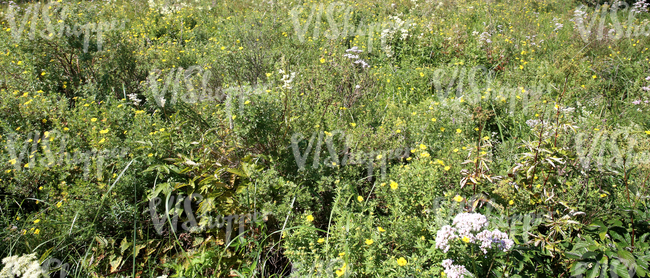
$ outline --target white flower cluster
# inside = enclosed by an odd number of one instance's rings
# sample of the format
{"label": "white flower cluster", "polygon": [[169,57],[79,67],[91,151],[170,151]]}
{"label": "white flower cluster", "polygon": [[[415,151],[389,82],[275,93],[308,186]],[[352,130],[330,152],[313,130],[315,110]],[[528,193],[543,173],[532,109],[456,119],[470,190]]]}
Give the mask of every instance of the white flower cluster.
{"label": "white flower cluster", "polygon": [[646,3],[646,1],[644,0],[639,0],[633,4],[633,8],[630,10],[635,13],[648,12],[648,8],[650,5],[650,3]]}
{"label": "white flower cluster", "polygon": [[484,32],[480,34],[479,38],[479,42],[485,42],[489,44],[493,42],[490,40],[491,34],[487,32]]}
{"label": "white flower cluster", "polygon": [[453,223],[457,230],[460,236],[468,236],[472,232],[477,232],[486,227],[487,227],[488,223],[487,219],[485,216],[478,213],[460,213],[454,218]]}
{"label": "white flower cluster", "polygon": [[162,3],[156,3],[156,0],[148,0],[148,4],[151,9],[158,10],[160,14],[167,15],[172,14],[178,12],[183,8],[188,6],[188,5],[178,0],[171,0],[171,2],[167,0]]}
{"label": "white flower cluster", "polygon": [[445,270],[444,271],[446,277],[453,278],[464,278],[465,274],[469,273],[463,265],[455,265],[453,264],[453,260],[449,259],[447,259],[442,261],[442,266],[443,266]]}
{"label": "white flower cluster", "polygon": [[480,233],[476,235],[476,239],[481,242],[480,248],[486,255],[488,251],[492,246],[492,244],[496,244],[498,249],[502,251],[507,251],[511,249],[514,244],[514,241],[509,239],[507,234],[496,229],[493,231],[485,230]]}
{"label": "white flower cluster", "polygon": [[[482,251],[487,255],[487,249],[492,248],[493,244],[496,244],[498,249],[505,252],[511,249],[515,242],[508,238],[508,235],[496,229],[493,231],[486,230],[480,231],[489,225],[486,217],[478,213],[461,213],[456,216],[453,221],[454,227],[447,225],[443,226],[437,233],[436,242],[436,248],[442,249],[444,253],[448,252],[450,245],[449,246],[450,241],[457,238],[469,243],[475,243],[479,244]],[[474,235],[475,232],[479,232],[478,234]]]}
{"label": "white flower cluster", "polygon": [[[290,75],[283,75],[282,79],[280,80],[284,82],[284,85],[282,87],[290,90],[291,88],[292,90],[292,86],[291,84],[294,79],[296,74],[295,72],[291,72]],[[283,69],[282,71],[280,68],[279,72],[280,74],[284,74],[285,73]]]}
{"label": "white flower cluster", "polygon": [[36,278],[47,277],[43,271],[36,257],[36,253],[31,253],[33,254],[24,255],[20,257],[16,255],[2,259],[2,263],[6,266],[0,271],[0,278],[13,278],[17,276],[24,278]]}
{"label": "white flower cluster", "polygon": [[444,253],[449,252],[448,251],[450,247],[448,243],[452,240],[458,238],[456,234],[456,229],[448,225],[441,227],[441,229],[437,232],[436,241],[436,248],[440,249],[444,249],[443,250]]}
{"label": "white flower cluster", "polygon": [[392,50],[392,46],[386,42],[391,42],[395,39],[396,35],[399,31],[401,40],[405,40],[409,35],[409,27],[417,25],[415,23],[407,24],[397,16],[389,16],[389,19],[393,20],[392,26],[390,26],[386,29],[383,29],[381,33],[381,40],[382,46],[388,57],[391,57],[395,54]]}
{"label": "white flower cluster", "polygon": [[[574,23],[574,29],[579,29],[579,26],[584,26],[584,21],[587,15],[587,12],[577,8],[574,12],[574,18],[569,20],[570,21]],[[591,34],[591,30],[579,30],[577,31],[585,32],[589,35]]]}
{"label": "white flower cluster", "polygon": [[[365,60],[359,59],[359,55],[352,54],[348,53],[349,54],[344,54],[343,56],[349,59],[358,59],[354,62],[352,63],[357,64],[359,64],[363,67],[361,68],[365,68],[369,67],[369,64],[364,61]],[[359,47],[355,46],[350,49],[347,49],[346,52],[360,53],[364,51],[357,48]]]}
{"label": "white flower cluster", "polygon": [[556,28],[551,32],[555,32],[563,28],[563,24],[559,22],[560,19],[555,17],[554,16],[553,21]]}

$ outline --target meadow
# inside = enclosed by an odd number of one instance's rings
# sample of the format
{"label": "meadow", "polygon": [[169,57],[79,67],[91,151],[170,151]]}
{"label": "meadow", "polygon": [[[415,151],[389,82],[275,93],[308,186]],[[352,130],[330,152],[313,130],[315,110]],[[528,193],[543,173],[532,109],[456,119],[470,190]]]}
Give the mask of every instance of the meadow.
{"label": "meadow", "polygon": [[557,0],[405,0],[383,1],[120,0],[86,1],[2,1],[0,17],[0,278],[31,277],[400,277],[650,277],[650,184],[650,4],[643,1]]}

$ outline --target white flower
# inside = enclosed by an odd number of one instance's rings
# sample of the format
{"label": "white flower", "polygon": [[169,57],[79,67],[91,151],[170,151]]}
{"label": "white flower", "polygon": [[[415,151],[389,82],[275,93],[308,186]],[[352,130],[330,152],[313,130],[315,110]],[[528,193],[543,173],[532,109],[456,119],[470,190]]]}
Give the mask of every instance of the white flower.
{"label": "white flower", "polygon": [[436,239],[436,248],[440,249],[444,249],[443,250],[444,253],[448,252],[449,248],[450,248],[449,243],[449,241],[457,238],[459,237],[455,234],[456,230],[456,229],[448,225],[441,227],[441,229],[437,232]]}
{"label": "white flower", "polygon": [[459,265],[453,265],[453,260],[449,259],[447,259],[442,261],[442,265],[445,269],[444,273],[445,273],[446,277],[453,278],[464,278],[464,275],[470,273],[466,270],[465,266]]}
{"label": "white flower", "polygon": [[453,225],[455,226],[458,231],[460,236],[469,236],[469,233],[473,231],[479,231],[483,228],[487,226],[488,224],[487,218],[485,216],[478,213],[460,213],[455,217],[453,221]]}
{"label": "white flower", "polygon": [[5,278],[5,277],[12,278],[16,276],[24,278],[37,278],[46,277],[36,257],[36,253],[31,253],[33,254],[24,255],[20,257],[16,255],[2,259],[2,263],[6,266],[0,271],[0,277]]}

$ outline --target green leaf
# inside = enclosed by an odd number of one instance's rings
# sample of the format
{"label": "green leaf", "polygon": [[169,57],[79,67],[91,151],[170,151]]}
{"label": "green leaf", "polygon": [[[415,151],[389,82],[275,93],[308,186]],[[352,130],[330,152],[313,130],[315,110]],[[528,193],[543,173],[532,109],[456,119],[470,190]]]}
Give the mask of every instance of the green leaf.
{"label": "green leaf", "polygon": [[128,241],[126,237],[121,241],[120,248],[121,254],[124,254],[125,250],[127,250],[130,246]]}
{"label": "green leaf", "polygon": [[617,253],[619,257],[619,261],[620,260],[628,267],[629,267],[636,262],[635,261],[634,255],[629,252],[629,251],[621,249]]}

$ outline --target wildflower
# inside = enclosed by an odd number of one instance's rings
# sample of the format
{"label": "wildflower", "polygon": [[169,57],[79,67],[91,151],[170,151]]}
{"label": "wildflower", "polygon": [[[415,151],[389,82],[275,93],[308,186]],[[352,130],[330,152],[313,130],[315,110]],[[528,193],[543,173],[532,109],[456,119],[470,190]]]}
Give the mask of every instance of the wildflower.
{"label": "wildflower", "polygon": [[91,118],[91,122],[93,122],[97,121],[97,118]]}
{"label": "wildflower", "polygon": [[9,257],[2,259],[4,266],[0,272],[0,277],[14,277],[14,275],[25,277],[43,277],[47,276],[43,271],[36,256],[36,252],[31,254],[18,257],[17,255]]}
{"label": "wildflower", "polygon": [[358,196],[357,199],[359,202],[363,202],[363,197],[362,196]]}
{"label": "wildflower", "polygon": [[365,242],[367,245],[370,245],[374,243],[375,242],[371,239],[366,239]]}
{"label": "wildflower", "polygon": [[386,230],[381,227],[379,227],[377,228],[379,232],[385,232]]}
{"label": "wildflower", "polygon": [[450,166],[445,166],[444,169],[445,171],[449,171],[450,170]]}
{"label": "wildflower", "polygon": [[396,189],[398,188],[398,184],[396,182],[391,180],[390,185],[391,189],[395,190]]}
{"label": "wildflower", "polygon": [[352,127],[356,127],[356,123],[350,123],[351,128]]}
{"label": "wildflower", "polygon": [[431,155],[427,152],[423,152],[422,154],[421,152],[421,157],[428,157]]}
{"label": "wildflower", "polygon": [[442,261],[442,265],[445,269],[444,273],[446,277],[453,278],[464,278],[464,274],[469,273],[466,269],[465,266],[459,265],[453,265],[453,260],[449,259],[447,259]]}
{"label": "wildflower", "polygon": [[109,129],[108,128],[103,130],[102,131],[101,129],[100,134],[104,134],[108,133]]}
{"label": "wildflower", "polygon": [[514,203],[513,199],[512,201],[511,199],[508,203],[509,205],[513,205]]}
{"label": "wildflower", "polygon": [[461,202],[463,201],[463,197],[462,197],[458,195],[457,195],[452,199],[457,202]]}
{"label": "wildflower", "polygon": [[323,238],[319,238],[317,242],[320,243],[322,243],[326,240]]}
{"label": "wildflower", "polygon": [[312,215],[308,215],[307,218],[308,221],[311,222],[315,219],[314,218]]}
{"label": "wildflower", "polygon": [[650,135],[650,130],[644,132],[648,135]]}
{"label": "wildflower", "polygon": [[448,243],[451,240],[458,238],[456,234],[455,235],[456,229],[448,225],[444,225],[440,230],[439,229],[436,235],[436,245],[435,245],[437,249],[442,249],[444,253],[448,252],[448,251],[450,247]]}
{"label": "wildflower", "polygon": [[397,261],[398,265],[401,266],[405,266],[407,263],[406,259],[405,259],[402,257],[400,257]]}
{"label": "wildflower", "polygon": [[425,150],[427,148],[424,144],[420,144],[420,147],[419,145],[420,149]]}
{"label": "wildflower", "polygon": [[467,243],[471,242],[470,241],[469,237],[465,236],[462,238],[463,243],[464,242]]}
{"label": "wildflower", "polygon": [[458,133],[461,133],[463,131],[460,129],[456,129],[457,134]]}

